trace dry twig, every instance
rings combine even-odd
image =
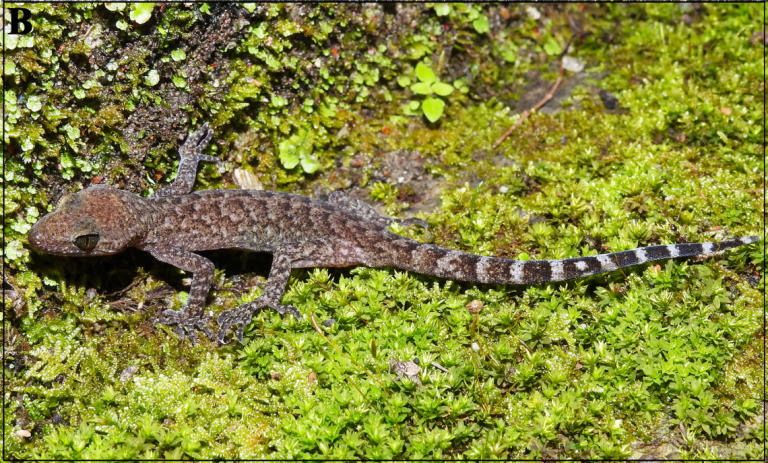
[[[551,90],[533,107],[531,109],[527,109],[522,113],[520,118],[494,143],[492,147],[496,148],[504,141],[533,111],[537,111],[553,98],[563,79],[564,71],[563,63],[561,59],[559,74]]]

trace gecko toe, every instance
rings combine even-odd
[[[302,317],[301,313],[295,307],[288,305],[276,304],[271,308],[274,308],[278,313],[283,314],[289,313],[295,316],[296,319],[300,321]]]
[[[190,343],[194,346],[196,343],[196,335],[194,329],[192,329],[187,331],[186,336],[190,341]]]
[[[206,326],[199,322],[196,326],[199,330],[203,332],[208,338],[209,339],[214,339],[214,336],[212,330]]]
[[[217,336],[217,340],[220,345],[224,345],[229,344],[229,342],[225,340],[226,334],[229,329],[232,326],[227,326],[221,325],[218,331]]]
[[[246,326],[242,323],[225,323],[220,325],[216,338],[218,342],[222,345],[230,344],[225,339],[228,332],[231,328],[236,327],[235,336],[240,343],[243,343],[244,327]]]
[[[235,334],[238,340],[242,343],[244,328],[248,323],[250,323],[253,311],[250,308],[250,304],[245,304],[245,305],[223,312],[217,317],[219,328],[217,336],[219,343],[226,344],[224,340],[229,329],[233,327],[238,327]]]

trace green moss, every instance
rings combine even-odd
[[[418,204],[433,180],[399,184],[382,176],[387,152],[418,153],[425,163],[424,176],[444,180],[436,211],[423,214],[431,229],[394,228],[399,233],[450,248],[494,257],[548,259],[590,255],[659,243],[710,241],[759,233],[764,170],[761,52],[756,5],[598,5],[538,6],[543,16],[536,22],[523,10],[483,5],[368,7],[328,5],[155,5],[147,22],[132,21],[130,8],[112,11],[98,4],[32,5],[35,38],[7,38],[5,194],[3,259],[13,294],[6,299],[4,326],[8,334],[4,425],[7,449],[14,458],[223,458],[623,458],[655,453],[671,442],[678,458],[762,458],[762,303],[765,291],[763,242],[705,260],[665,262],[566,283],[530,287],[480,286],[437,280],[391,269],[315,270],[295,272],[284,298],[307,316],[300,322],[262,311],[246,329],[246,343],[219,347],[205,339],[192,347],[152,321],[158,310],[181,307],[186,296],[182,275],[136,253],[89,261],[40,255],[29,250],[25,233],[62,193],[102,182],[147,195],[173,178],[179,136],[209,120],[218,142],[208,150],[226,162],[201,168],[197,188],[231,188],[234,168],[251,170],[266,187],[316,196],[338,188],[358,188],[394,215],[408,214],[406,201]],[[566,111],[534,113],[496,150],[490,147],[531,103],[527,93],[549,88],[557,75],[556,54],[573,36],[571,16],[584,33],[568,53],[587,64],[587,76],[559,103]],[[459,80],[436,124],[401,110],[414,96],[397,79],[412,75],[421,61],[449,84]],[[215,314],[258,297],[263,274],[232,275],[220,269],[207,309]],[[422,388],[407,380],[393,382],[387,372],[389,358],[420,359]],[[298,163],[281,162],[281,147],[301,134],[311,135],[311,147],[297,153]],[[618,97],[620,110],[606,110],[596,93],[599,86]],[[475,299],[485,306],[476,317],[465,306]],[[124,382],[119,377],[132,365],[139,370]],[[217,18],[229,18],[227,30],[213,26]],[[13,433],[21,428],[33,432],[27,440]],[[566,73],[565,87],[579,77]]]

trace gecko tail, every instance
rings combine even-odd
[[[393,266],[419,273],[448,279],[491,284],[530,284],[563,281],[599,274],[659,260],[708,254],[757,242],[760,238],[755,236],[716,242],[679,244],[652,246],[602,255],[556,260],[522,261],[480,256],[455,251],[402,238],[393,243],[398,255]]]

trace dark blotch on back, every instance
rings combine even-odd
[[[637,256],[634,250],[630,250],[628,251],[624,251],[614,254],[615,258],[619,261],[619,266],[623,268],[635,265],[639,263]]]
[[[422,250],[420,257],[428,259],[434,261],[436,261],[446,256],[449,252],[448,250],[432,245],[424,245],[426,250]]]
[[[399,240],[397,243],[398,248],[410,253],[412,253],[416,251],[421,245],[420,243],[414,241],[404,240]]]
[[[480,260],[480,256],[473,255],[469,254],[461,254],[456,260],[459,264],[460,268],[459,270],[464,276],[466,278],[471,281],[477,281],[477,265]]]
[[[691,256],[701,254],[703,253],[703,248],[701,244],[695,243],[690,244],[682,244],[678,245],[679,251],[680,256]]]
[[[563,272],[566,279],[574,278],[581,275],[581,271],[577,268],[575,264],[577,260],[575,259],[573,260],[567,260],[563,262]]]
[[[486,266],[485,269],[488,281],[502,283],[509,280],[509,263],[503,260],[499,259],[492,258]]]
[[[587,272],[591,274],[598,273],[602,273],[602,266],[596,257],[591,256],[580,259],[583,262],[587,264]]]
[[[551,281],[551,266],[549,262],[543,261],[532,261],[528,262],[525,262],[523,266],[523,277],[526,282],[537,283]]]
[[[669,251],[666,246],[651,246],[653,247],[648,247],[644,249],[647,256],[648,260],[656,260],[668,258],[671,256]]]

